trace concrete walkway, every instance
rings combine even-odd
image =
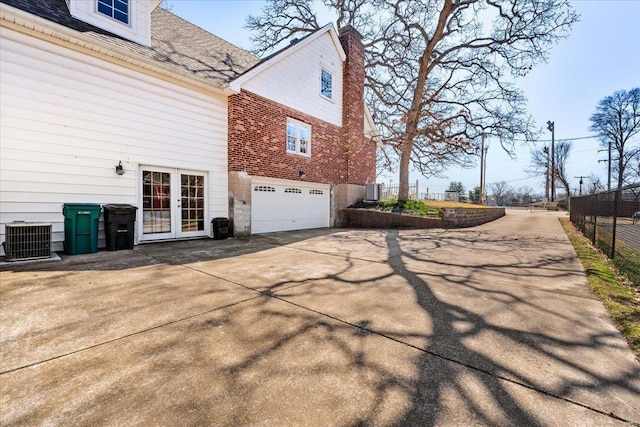
[[[554,214],[510,211],[506,217],[484,226],[460,230],[319,230],[270,234],[249,239],[209,240],[143,245],[134,250],[65,257],[57,263],[21,266],[0,272],[0,393],[0,425],[14,425],[316,425],[320,426],[405,425],[569,425],[592,426],[640,424],[640,365],[608,317],[606,310],[591,292],[580,265]]]

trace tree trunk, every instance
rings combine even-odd
[[[406,136],[400,156],[399,173],[399,178],[398,201],[401,202],[405,202],[408,200],[409,186],[409,169],[411,153],[412,149],[413,141]]]
[[[620,188],[623,186],[624,178],[624,171],[625,167],[624,160],[624,151],[621,147],[619,150],[618,148],[618,186],[616,187]]]
[[[565,178],[563,176],[560,180],[564,188],[566,193],[566,197],[568,198],[571,196],[570,187],[569,181]]]
[[[398,202],[402,203],[408,201],[409,191],[409,166],[413,148],[414,138],[417,134],[419,121],[421,110],[421,104],[428,75],[433,64],[430,64],[430,59],[438,42],[442,39],[448,17],[454,9],[453,0],[445,0],[439,15],[438,24],[431,39],[426,40],[426,46],[420,59],[420,66],[416,82],[416,87],[414,92],[410,110],[408,111],[403,144],[401,150],[399,170],[399,183]]]

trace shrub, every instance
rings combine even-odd
[[[440,216],[442,212],[442,209],[438,207],[433,207],[429,206],[422,201],[414,200],[412,199],[400,204],[395,198],[378,202],[378,209],[384,211],[390,211],[413,215],[426,216]]]
[[[411,215],[428,216],[442,216],[442,208],[429,206],[422,201],[412,199],[405,202],[401,203],[394,199],[388,199],[373,204],[370,202],[366,203],[361,201],[350,206],[352,208],[367,208],[369,209],[374,208],[381,211],[389,211]]]
[[[430,215],[441,215],[442,211],[442,208],[433,207],[429,206],[422,201],[414,200],[407,200],[401,208],[401,212],[405,213],[421,215],[421,216]]]
[[[378,207],[382,210],[390,210],[399,203],[394,199],[387,199],[389,200],[379,201],[378,203]]]

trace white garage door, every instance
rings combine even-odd
[[[271,232],[314,228],[329,227],[330,207],[330,186],[325,184],[304,183],[296,181],[272,180],[260,180],[252,179],[252,216],[251,225],[253,234]]]

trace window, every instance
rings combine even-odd
[[[275,192],[275,188],[270,186],[256,186],[253,191],[270,192]]]
[[[301,194],[302,192],[302,190],[298,188],[285,188],[284,192],[287,193],[294,193]]]
[[[321,96],[326,97],[324,98],[332,99],[332,74],[325,69],[321,68],[320,91]]]
[[[314,195],[323,195],[323,191],[321,190],[313,189],[309,191],[309,194]]]
[[[310,125],[290,119],[287,119],[287,133],[286,148],[287,152],[306,156],[310,156],[311,146],[311,129]]]
[[[129,0],[97,0],[97,11],[101,13],[125,24],[129,24]]]

